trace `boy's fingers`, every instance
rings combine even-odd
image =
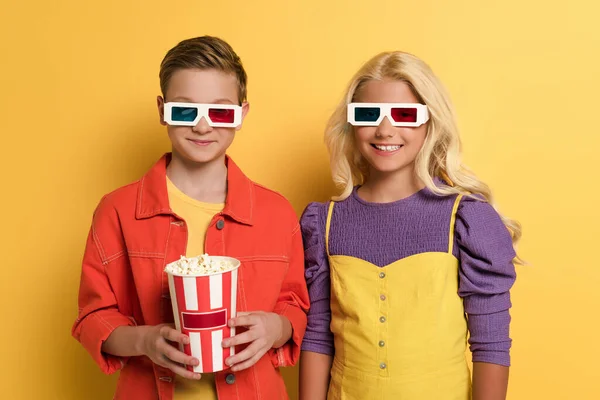
[[[236,372],[250,367],[257,363],[260,358],[267,352],[263,349],[258,352],[254,354],[251,358],[241,363],[236,364],[232,367],[232,371]]]
[[[174,362],[181,364],[195,366],[199,364],[199,362],[196,358],[189,356],[182,352],[167,344],[165,349],[160,349],[168,359]]]
[[[250,312],[242,312],[238,311],[236,314],[236,316],[243,316],[253,314]]]
[[[224,348],[236,346],[242,344],[251,342],[256,339],[256,334],[252,331],[247,331],[245,332],[228,339],[223,340],[222,345]]]
[[[239,315],[242,313],[238,313],[238,316],[234,318],[230,319],[228,324],[230,328],[231,327],[248,326],[256,324],[256,320],[257,320],[256,316],[252,314],[247,314]]]
[[[261,346],[255,341],[245,349],[239,353],[235,354],[236,355],[229,357],[226,361],[227,366],[231,366],[249,359],[253,356],[259,351]]]
[[[176,364],[171,362],[170,364],[169,362],[168,368],[175,373],[185,378],[190,379],[197,380],[201,379],[201,374],[192,372],[187,370],[187,369]]]
[[[166,340],[183,344],[188,344],[189,342],[189,337],[172,328],[166,326],[161,329],[161,334]]]

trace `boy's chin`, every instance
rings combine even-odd
[[[222,149],[209,151],[207,150],[185,151],[174,151],[173,154],[174,157],[182,158],[185,163],[204,164],[213,162],[224,159],[226,149]]]

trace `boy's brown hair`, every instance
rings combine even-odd
[[[240,105],[247,99],[247,76],[240,58],[229,44],[220,38],[209,36],[203,36],[184,40],[168,51],[160,65],[159,77],[161,90],[163,97],[165,97],[170,79],[177,70],[184,69],[213,69],[235,75],[238,83],[238,97]]]

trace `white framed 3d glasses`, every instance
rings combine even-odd
[[[349,103],[347,109],[347,122],[354,126],[377,126],[382,122],[384,117],[387,117],[393,126],[402,127],[417,127],[422,125],[429,120],[429,113],[426,105],[417,103]]]
[[[205,118],[209,126],[214,127],[220,127],[233,128],[241,125],[242,119],[242,107],[238,105],[224,104],[206,104],[192,103],[168,102],[164,104],[164,119],[167,124],[174,126],[193,126],[197,125],[201,118]]]

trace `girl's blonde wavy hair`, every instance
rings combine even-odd
[[[456,194],[467,195],[494,205],[490,188],[476,177],[461,161],[461,144],[454,109],[445,88],[427,64],[415,56],[407,53],[397,51],[381,53],[370,60],[353,76],[342,100],[328,121],[325,133],[325,141],[329,151],[332,176],[335,183],[342,190],[342,194],[332,199],[338,201],[347,198],[351,193],[355,185],[362,184],[368,177],[368,166],[355,146],[353,127],[347,121],[347,105],[353,101],[365,83],[371,80],[397,80],[406,82],[421,103],[427,105],[430,117],[425,141],[415,161],[416,174],[429,190],[436,194],[445,196]],[[510,233],[515,246],[521,236],[521,226],[517,221],[502,216],[503,221]],[[442,179],[448,185],[435,185],[434,178]],[[515,261],[521,265],[522,261],[518,256]]]

